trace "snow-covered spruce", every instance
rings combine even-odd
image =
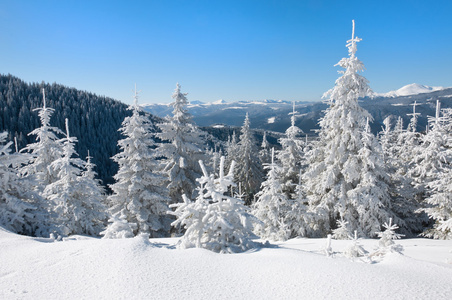
[[[291,114],[291,126],[285,131],[285,136],[279,139],[279,142],[281,146],[281,150],[277,152],[277,159],[281,166],[280,176],[281,175],[280,181],[283,185],[283,190],[288,199],[296,199],[295,192],[296,186],[299,180],[299,176],[304,157],[303,149],[305,145],[300,136],[303,132],[299,127],[295,126],[296,117],[295,102],[293,104],[293,110]]]
[[[184,194],[191,198],[196,186],[196,180],[201,174],[197,163],[199,159],[203,159],[204,154],[202,148],[204,143],[201,132],[192,121],[192,117],[188,112],[186,108],[188,102],[186,96],[187,94],[181,92],[179,83],[176,88],[172,96],[173,101],[171,104],[174,109],[172,117],[167,117],[165,122],[157,125],[162,131],[155,136],[164,141],[168,141],[168,143],[162,143],[157,150],[158,154],[166,158],[163,162],[163,170],[168,179],[167,186],[172,203],[178,203]]]
[[[337,229],[336,227],[333,231],[332,229],[332,236],[333,238],[339,240],[343,240],[350,239],[351,233],[348,228],[348,222],[342,219],[338,220],[337,221]]]
[[[374,253],[370,254],[371,257],[376,256],[383,256],[389,252],[399,252],[399,253],[403,251],[403,246],[394,242],[395,240],[399,239],[404,235],[394,232],[399,228],[396,224],[392,224],[392,219],[390,219],[388,223],[384,223],[383,226],[386,230],[376,233],[380,239],[378,242],[379,247]]]
[[[266,164],[270,163],[271,156],[270,153],[270,147],[267,138],[267,134],[265,130],[262,139],[261,148],[259,151],[259,157],[262,164]]]
[[[134,223],[129,223],[127,220],[127,216],[122,212],[119,214],[121,215],[113,216],[108,220],[109,225],[104,231],[100,232],[104,239],[111,239],[132,238],[136,235],[134,233],[138,226]]]
[[[121,152],[114,156],[113,160],[119,164],[119,169],[114,178],[116,182],[110,186],[114,193],[107,198],[111,205],[110,214],[115,217],[113,220],[120,219],[135,224],[133,234],[137,235],[140,233],[148,233],[153,237],[158,237],[166,235],[169,231],[169,227],[164,226],[165,218],[168,208],[167,204],[169,200],[167,195],[167,191],[164,185],[166,178],[157,171],[158,167],[154,148],[156,147],[151,135],[151,128],[152,124],[146,115],[140,114],[141,110],[138,105],[138,94],[135,87],[134,100],[134,104],[129,107],[132,112],[132,116],[125,118],[120,129],[125,138],[118,142]],[[116,226],[114,221],[108,226]]]
[[[34,111],[38,111],[41,123],[41,127],[34,129],[29,135],[36,135],[36,142],[28,145],[22,150],[30,153],[32,157],[29,163],[24,166],[21,170],[21,174],[37,181],[35,188],[37,191],[41,193],[47,185],[56,181],[58,177],[57,171],[49,167],[54,161],[62,157],[62,145],[60,140],[57,135],[59,134],[63,135],[63,132],[58,128],[50,126],[50,121],[51,117],[55,110],[46,106],[45,90],[42,88],[43,98],[43,107],[41,108],[34,109]]]
[[[82,171],[81,176],[77,177],[78,182],[77,183],[79,190],[80,198],[85,200],[86,209],[85,212],[85,218],[92,221],[90,222],[86,222],[86,234],[97,236],[101,233],[99,232],[104,229],[108,214],[107,213],[106,199],[105,188],[101,185],[101,181],[96,178],[98,174],[94,171],[95,165],[91,162],[92,157],[90,156],[88,150],[88,155],[83,163],[84,163],[84,168]]]
[[[29,144],[20,151],[23,153],[27,153],[28,157],[26,162],[20,166],[18,166],[21,177],[25,179],[31,183],[31,189],[39,195],[35,198],[34,223],[33,235],[46,237],[53,232],[57,230],[53,214],[54,208],[51,201],[48,201],[43,194],[46,187],[58,179],[58,175],[56,170],[50,168],[51,164],[62,157],[63,153],[63,146],[58,136],[64,134],[61,130],[55,127],[50,126],[50,122],[54,109],[46,106],[46,97],[44,88],[42,89],[43,101],[43,107],[32,110],[37,111],[41,123],[40,127],[33,130],[28,134],[36,136],[36,142]]]
[[[348,201],[352,203],[343,203],[339,214],[348,222],[357,222],[350,227],[355,231],[358,231],[358,235],[371,237],[375,236],[375,232],[379,231],[384,220],[395,217],[392,211],[388,184],[389,180],[381,153],[380,145],[375,137],[370,131],[368,119],[364,130],[361,134],[361,139],[362,147],[359,149],[357,158],[361,167],[359,175],[359,182],[355,187],[347,192]],[[404,221],[397,219],[398,223]],[[348,208],[349,204],[353,209]]]
[[[349,236],[350,241],[351,239],[351,243],[344,249],[343,253],[345,257],[352,259],[366,257],[368,253],[368,251],[364,249],[362,245],[360,243],[357,232],[356,230],[353,237]]]
[[[452,125],[452,120],[451,115],[445,114],[443,118],[439,118],[439,105],[437,105],[437,117],[431,121],[432,127],[430,131],[426,134],[424,143],[429,143],[425,151],[429,154],[424,157],[422,165],[425,167],[418,169],[424,171],[426,177],[430,177],[430,182],[428,179],[426,186],[429,196],[425,201],[423,210],[435,221],[433,227],[424,232],[424,236],[440,239],[452,239],[452,166],[450,162],[452,161],[452,153],[450,145],[452,138],[452,134],[449,130]],[[436,155],[431,158],[430,155]]]
[[[288,213],[291,209],[291,203],[284,192],[283,187],[279,179],[282,169],[274,162],[274,148],[272,148],[272,155],[271,164],[265,168],[269,169],[266,181],[262,182],[261,189],[256,195],[256,202],[252,204],[252,214],[258,218],[263,223],[255,225],[255,233],[263,239],[267,239],[273,241],[286,241],[290,236],[290,228],[286,218]]]
[[[375,236],[375,228],[379,228],[390,212],[387,187],[385,183],[386,179],[378,153],[374,136],[366,130],[366,120],[371,118],[370,114],[358,105],[358,99],[368,95],[371,91],[365,78],[359,74],[365,68],[355,55],[357,48],[356,43],[362,40],[354,36],[354,21],[352,37],[347,43],[349,57],[343,59],[337,64],[346,70],[338,72],[343,75],[337,79],[334,88],[327,92],[329,107],[320,122],[319,139],[308,154],[308,160],[309,166],[303,177],[303,186],[311,209],[317,213],[317,219],[312,225],[317,227],[320,235],[325,236],[335,224],[338,219],[343,218],[348,224],[350,233],[356,229],[361,236]]]
[[[308,204],[304,193],[302,183],[299,181],[295,189],[296,199],[289,199],[290,204],[290,208],[287,212],[285,219],[290,231],[290,238],[301,237],[315,236],[316,235],[315,231],[317,230],[315,223],[317,219],[315,213],[309,210]]]
[[[232,134],[228,138],[228,140],[226,144],[226,160],[225,158],[226,167],[230,168],[231,165],[233,161],[236,161],[239,153],[239,147],[235,130],[234,130]]]
[[[428,237],[432,237],[438,239],[452,239],[452,168],[449,168],[442,173],[438,179],[430,183],[429,186],[431,188],[432,194],[426,201],[429,205],[429,207],[423,209],[435,222],[432,228],[427,230],[424,235]]]
[[[209,175],[206,170],[202,161],[198,161],[204,174],[201,178],[197,179],[200,185],[198,189],[199,194],[195,201],[191,201],[184,195],[183,197],[184,203],[173,204],[170,206],[176,208],[173,214],[177,216],[177,220],[171,225],[176,226],[184,226],[186,231],[179,241],[177,246],[181,249],[192,248],[202,248],[221,253],[235,253],[245,251],[255,246],[251,239],[253,236],[252,230],[253,224],[251,216],[241,200],[236,198],[224,195],[230,185],[234,185],[233,176],[234,162],[231,166],[227,175],[224,174],[224,157],[221,157],[220,164],[219,175],[216,179],[213,174]]]
[[[417,193],[411,183],[411,179],[408,175],[409,163],[406,158],[411,156],[407,154],[408,149],[405,149],[405,139],[412,135],[412,132],[406,133],[403,127],[403,119],[399,116],[395,125],[392,129],[391,120],[391,115],[383,121],[384,126],[380,133],[379,138],[383,152],[384,163],[389,177],[389,191],[392,201],[392,211],[404,222],[399,222],[401,232],[408,236],[415,236],[423,231],[423,224],[428,222],[425,213],[419,213],[415,211],[419,208],[419,204],[413,196]]]
[[[24,154],[16,153],[11,153],[10,147],[13,142],[6,142],[7,132],[2,132],[0,135],[0,225],[9,230],[21,234],[32,235],[39,224],[35,224],[41,221],[36,212],[36,203],[39,198],[38,194],[32,191],[32,183],[26,178],[20,178],[17,168],[26,162],[27,158]]]
[[[222,154],[222,152],[215,144],[213,149],[212,147],[209,151],[208,149],[207,153],[208,157],[212,157],[211,158],[210,162],[206,165],[208,169],[213,171],[216,174],[214,175],[219,175],[215,172],[217,172],[220,161]]]
[[[250,128],[250,120],[247,112],[241,131],[240,140],[238,144],[238,151],[236,159],[237,163],[237,168],[235,174],[235,182],[241,186],[241,190],[244,195],[245,204],[250,205],[253,201],[254,196],[257,192],[262,181],[263,175],[261,164],[257,155],[258,151]]]
[[[452,156],[451,151],[448,147],[448,135],[443,120],[440,115],[440,102],[437,101],[436,113],[435,117],[429,117],[430,128],[426,134],[422,136],[421,143],[417,148],[411,164],[410,176],[413,178],[414,184],[421,194],[421,198],[418,200],[422,201],[431,195],[429,187],[429,184],[439,178],[444,168],[449,168],[448,161]]]
[[[78,158],[74,148],[77,139],[69,135],[68,119],[66,119],[66,137],[61,140],[63,147],[63,156],[50,164],[50,169],[57,172],[57,180],[47,185],[42,194],[51,202],[52,209],[55,214],[55,222],[59,234],[66,235],[77,234],[98,235],[103,226],[105,216],[105,209],[100,200],[102,200],[92,196],[99,193],[97,184],[91,178],[82,176],[82,172],[85,162]]]

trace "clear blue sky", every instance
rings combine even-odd
[[[334,86],[338,68],[332,66],[347,54],[346,41],[351,35],[351,20],[355,19],[357,36],[364,40],[358,44],[357,56],[364,62],[367,70],[363,74],[376,92],[386,92],[413,83],[435,86],[452,86],[452,1],[369,1],[365,0],[355,1],[246,1],[187,1],[168,0],[154,1],[73,1],[69,0],[49,1],[0,0],[0,73],[10,73],[29,82],[54,82],[118,99],[127,103],[131,102],[134,83],[142,90],[140,103],[169,102],[176,83],[180,83],[189,100],[214,101],[220,99],[229,101],[271,99],[318,101],[323,93]]]

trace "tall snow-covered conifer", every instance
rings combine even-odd
[[[374,196],[371,185],[379,185],[383,174],[371,178],[367,177],[369,173],[382,172],[381,170],[376,170],[372,160],[368,162],[365,151],[373,153],[373,143],[372,138],[367,134],[369,140],[366,146],[363,143],[366,121],[371,115],[358,104],[358,98],[366,96],[371,92],[368,82],[360,73],[365,67],[355,55],[357,50],[357,42],[362,41],[354,35],[354,20],[353,22],[352,38],[347,43],[349,57],[343,59],[337,64],[346,70],[340,71],[341,76],[336,80],[335,87],[324,95],[329,97],[329,107],[320,122],[319,140],[308,154],[309,167],[303,177],[304,190],[311,209],[317,213],[317,219],[314,225],[321,236],[326,236],[336,225],[337,220],[343,218],[349,225],[350,234],[356,230],[366,236],[372,236],[376,233],[371,230],[380,226],[384,220],[380,219],[379,213],[390,208],[377,205],[368,206],[369,209],[376,208],[379,212],[371,212],[376,217],[365,224],[361,223],[369,212],[363,211],[363,202],[381,202],[384,206],[387,202],[386,193],[383,186],[380,194]],[[358,189],[363,194],[357,193]]]
[[[23,154],[17,153],[12,154],[10,148],[11,142],[6,143],[7,131],[0,134],[0,225],[7,229],[17,233],[23,234],[32,235],[39,224],[35,224],[41,221],[36,213],[36,208],[35,204],[39,196],[32,191],[32,183],[26,178],[20,178],[17,168],[27,162]]]
[[[452,239],[452,159],[452,150],[450,146],[452,133],[449,130],[452,124],[452,120],[447,113],[441,117],[440,114],[440,104],[437,100],[437,105],[436,116],[430,119],[430,129],[423,139],[422,149],[415,158],[415,167],[413,171],[417,184],[424,186],[426,197],[423,209],[435,223],[432,228],[425,232],[426,236],[443,239]]]
[[[272,157],[270,166],[268,166],[269,170],[266,181],[262,182],[261,189],[256,195],[257,201],[252,204],[252,214],[258,218],[262,223],[255,226],[255,233],[263,239],[268,239],[274,241],[286,241],[290,236],[290,230],[289,226],[286,222],[286,217],[291,208],[291,204],[283,190],[283,186],[280,181],[281,168],[274,162],[274,148],[272,148]]]
[[[63,153],[63,145],[57,135],[64,135],[60,129],[50,126],[50,122],[54,109],[46,106],[46,97],[44,88],[42,89],[43,101],[43,107],[35,109],[38,113],[42,125],[28,134],[36,136],[36,142],[27,145],[21,152],[28,152],[29,158],[26,163],[22,165],[19,169],[21,176],[32,183],[32,189],[39,194],[35,201],[36,210],[34,210],[35,218],[35,225],[33,235],[40,236],[47,236],[52,232],[57,230],[53,215],[54,207],[51,201],[48,201],[43,193],[46,187],[58,180],[58,170],[51,168],[51,164],[62,157]]]
[[[448,160],[451,156],[450,153],[451,151],[448,147],[448,134],[443,123],[440,113],[440,102],[437,101],[436,113],[435,117],[429,117],[430,128],[426,134],[421,137],[421,142],[411,163],[410,175],[414,180],[414,184],[421,194],[423,199],[431,195],[428,186],[431,182],[437,180],[440,176],[443,170],[443,168],[448,166]]]
[[[186,108],[188,102],[185,94],[181,92],[179,83],[177,85],[172,97],[174,101],[171,104],[174,108],[172,117],[167,117],[166,122],[156,125],[162,130],[156,136],[164,141],[169,142],[161,144],[158,150],[159,154],[165,158],[163,171],[166,173],[169,181],[167,186],[172,203],[181,202],[183,193],[189,198],[193,196],[193,192],[196,187],[196,180],[201,174],[198,164],[198,160],[203,158],[202,144],[204,144],[199,130],[192,121],[192,117],[188,112]]]
[[[62,157],[62,146],[58,137],[57,134],[64,134],[61,130],[55,127],[50,126],[50,120],[53,113],[54,109],[46,106],[45,90],[42,88],[43,98],[43,107],[33,110],[37,111],[41,121],[41,127],[34,129],[29,135],[36,135],[36,142],[28,145],[21,151],[28,151],[32,156],[30,163],[25,165],[21,170],[22,175],[33,177],[37,181],[36,190],[41,193],[47,185],[56,181],[58,176],[56,171],[50,168],[51,163]]]
[[[300,136],[303,132],[302,130],[295,125],[296,112],[295,109],[295,101],[293,104],[293,110],[291,114],[291,126],[285,131],[285,136],[280,139],[279,142],[282,148],[277,154],[277,158],[280,163],[282,168],[280,173],[281,177],[280,180],[283,185],[283,189],[286,195],[290,199],[294,199],[295,188],[298,183],[304,152],[303,154],[304,142]]]
[[[51,202],[51,206],[55,215],[55,224],[58,229],[58,233],[64,235],[79,234],[98,235],[103,225],[103,218],[105,218],[102,205],[94,199],[87,197],[87,180],[82,180],[82,170],[84,167],[84,161],[76,157],[77,154],[74,148],[77,139],[70,136],[69,132],[68,119],[66,119],[66,137],[62,139],[63,149],[63,156],[59,159],[55,160],[50,166],[53,171],[57,172],[57,180],[45,187],[43,195]]]
[[[122,151],[114,156],[113,160],[119,164],[119,169],[114,178],[116,182],[110,186],[113,192],[108,198],[111,207],[110,212],[113,216],[109,227],[118,225],[113,221],[120,219],[122,223],[129,223],[135,235],[142,233],[149,233],[153,238],[166,234],[169,230],[164,224],[168,200],[167,191],[164,185],[166,178],[157,171],[158,167],[156,159],[155,144],[151,135],[151,122],[146,115],[140,114],[141,110],[138,105],[138,93],[135,87],[134,104],[129,107],[133,115],[125,118],[120,129],[125,138],[117,142]],[[124,237],[119,233],[117,237],[107,229],[109,238]]]
[[[408,169],[408,163],[404,161],[400,155],[401,148],[403,147],[405,132],[403,128],[403,119],[399,117],[393,130],[391,127],[391,118],[389,117],[384,120],[384,127],[380,134],[380,141],[383,152],[384,161],[388,175],[390,179],[389,184],[389,190],[392,201],[392,209],[399,219],[395,218],[401,224],[400,231],[407,236],[418,235],[423,229],[423,222],[427,221],[424,214],[417,213],[416,211],[420,206],[414,198],[415,191],[411,184],[411,179],[407,175]]]
[[[252,203],[254,195],[257,192],[262,181],[263,173],[261,169],[261,166],[258,155],[258,151],[251,131],[249,118],[247,113],[245,118],[244,125],[242,126],[237,157],[237,169],[235,173],[236,181],[241,187],[241,190],[244,196],[246,206]]]
[[[78,186],[81,199],[84,199],[85,207],[85,217],[88,221],[85,221],[86,234],[98,236],[104,228],[104,224],[107,218],[105,188],[101,185],[101,181],[96,178],[97,174],[94,170],[95,165],[91,161],[92,157],[90,156],[88,150],[88,155],[84,164],[84,168],[78,178]]]
[[[239,150],[238,142],[237,141],[237,137],[235,131],[233,131],[232,135],[229,136],[228,139],[226,146],[226,150],[227,154],[226,159],[226,166],[229,168],[232,162],[232,161],[236,161],[238,156]]]
[[[389,177],[386,172],[381,147],[376,138],[370,131],[368,119],[366,125],[361,137],[362,147],[358,152],[358,159],[361,166],[358,184],[352,189],[347,192],[347,196],[350,203],[343,204],[339,213],[344,220],[350,222],[351,230],[361,235],[372,237],[380,230],[381,226],[386,219],[393,217],[389,191]]]
[[[271,157],[270,153],[270,149],[269,144],[267,138],[267,134],[265,130],[263,136],[263,137],[261,145],[261,148],[259,152],[259,156],[261,163],[266,164],[270,163]]]

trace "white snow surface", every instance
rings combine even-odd
[[[397,90],[388,92],[386,93],[376,93],[376,96],[393,97],[407,96],[419,94],[432,92],[445,89],[445,87],[432,87],[414,83],[404,86]]]
[[[424,239],[410,239],[397,241],[405,247],[403,254],[389,253],[382,261],[371,264],[347,259],[339,253],[351,242],[332,240],[332,248],[335,253],[330,257],[326,257],[321,250],[327,239],[296,239],[274,244],[240,254],[219,254],[202,249],[176,250],[174,246],[178,239],[174,238],[148,240],[141,237],[129,239],[99,239],[76,236],[57,242],[50,239],[25,237],[10,233],[0,227],[0,299],[448,299],[452,292],[452,241],[443,241]],[[361,244],[370,252],[379,244],[377,240],[362,240]]]

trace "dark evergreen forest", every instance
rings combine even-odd
[[[112,176],[117,172],[117,165],[110,158],[118,152],[117,142],[120,137],[119,129],[124,118],[131,114],[125,104],[110,98],[56,84],[38,83],[27,83],[20,79],[11,75],[0,75],[0,131],[8,131],[8,139],[12,141],[17,138],[19,150],[34,141],[36,137],[28,135],[31,131],[40,126],[40,122],[37,112],[32,110],[43,106],[42,89],[45,88],[47,106],[56,109],[51,120],[51,125],[64,130],[65,118],[68,118],[71,135],[77,137],[76,151],[84,160],[89,150],[94,162],[97,166],[97,171],[100,179],[106,184],[112,183]]]

